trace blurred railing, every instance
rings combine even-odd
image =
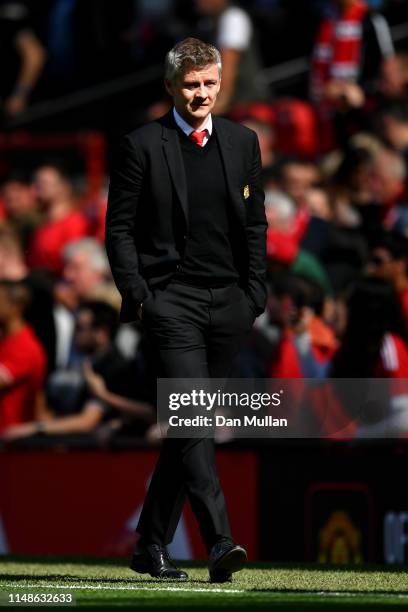
[[[70,111],[107,98],[151,84],[159,80],[163,72],[163,67],[160,65],[156,65],[135,74],[131,74],[100,84],[68,94],[56,99],[48,100],[34,104],[23,113],[17,117],[8,120],[4,125],[5,128],[10,129],[24,127],[34,122]]]

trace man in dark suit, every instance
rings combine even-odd
[[[141,320],[156,352],[159,375],[168,378],[225,378],[257,315],[264,311],[266,300],[266,227],[259,146],[255,133],[244,127],[211,115],[221,85],[221,59],[217,48],[191,37],[177,44],[166,56],[165,85],[175,105],[167,115],[124,136],[111,176],[106,226],[106,245],[114,279],[122,296],[121,321]],[[171,542],[187,495],[196,516],[209,557],[210,578],[212,582],[230,581],[232,572],[240,570],[246,561],[246,551],[232,540],[226,507],[216,468],[213,438],[164,439],[137,529],[140,537],[131,562],[133,570],[162,578],[187,579],[187,573],[177,569],[167,553],[166,545]]]

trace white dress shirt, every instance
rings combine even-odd
[[[207,134],[203,142],[203,146],[207,145],[208,140],[212,133],[213,126],[212,117],[210,113],[208,116],[206,122],[199,130],[196,130],[183,119],[173,106],[173,115],[176,123],[181,130],[189,137],[193,131],[197,131],[201,132],[202,131],[207,130]]]

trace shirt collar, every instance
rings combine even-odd
[[[194,131],[195,131],[193,127],[186,122],[180,115],[173,106],[173,113],[174,119],[179,128],[188,136]],[[211,136],[213,127],[212,117],[210,113],[204,126],[198,131],[202,131],[207,130],[209,136]]]

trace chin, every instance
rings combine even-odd
[[[210,107],[206,107],[204,108],[200,108],[196,110],[192,110],[191,113],[192,116],[196,117],[200,117],[208,115],[210,113],[211,109]]]

